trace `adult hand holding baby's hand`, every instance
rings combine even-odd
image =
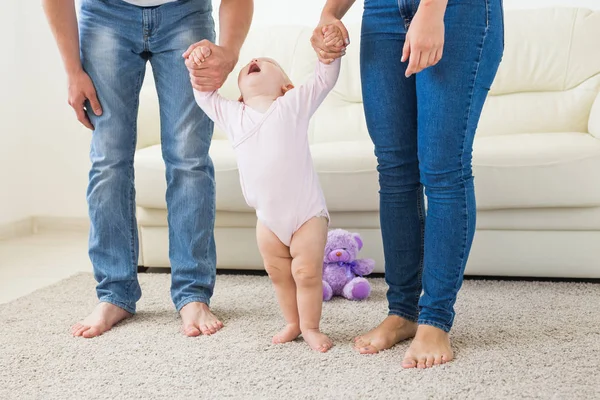
[[[190,74],[190,78],[193,88],[200,91],[213,91],[219,89],[235,66],[238,60],[237,54],[233,51],[221,46],[216,45],[208,40],[203,40],[190,46],[183,55],[185,59],[185,64]]]
[[[311,43],[314,50],[315,50],[320,61],[327,64],[331,63],[332,61],[345,55],[346,46],[350,43],[348,33],[344,25],[339,19],[332,17],[328,18],[323,18],[321,22],[313,32],[311,39]]]

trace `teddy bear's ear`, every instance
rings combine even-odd
[[[353,238],[354,238],[358,245],[358,249],[361,250],[363,246],[363,242],[359,234],[357,233],[353,233]]]

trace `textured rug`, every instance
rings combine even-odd
[[[0,399],[196,399],[200,398],[277,399],[426,399],[449,398],[495,399],[539,398],[543,399],[600,398],[600,284],[478,281],[467,281],[456,305],[458,315],[452,335],[456,356],[455,362],[428,370],[402,370],[400,363],[408,342],[377,355],[363,356],[353,351],[350,342],[354,336],[375,326],[386,314],[385,285],[382,279],[373,279],[374,291],[368,302],[354,302],[338,299],[325,304],[322,327],[337,344],[327,355],[310,351],[302,340],[283,345],[270,345],[271,335],[283,325],[268,278],[259,276],[219,275],[212,307],[227,325],[220,333],[211,337],[186,338],[179,333],[179,321],[169,299],[169,274],[140,274],[144,294],[137,315],[101,337],[89,340],[70,337],[67,328],[95,306],[94,283],[91,274],[80,274],[0,307]]]

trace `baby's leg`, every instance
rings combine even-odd
[[[297,300],[300,319],[300,328],[305,341],[315,350],[325,352],[331,348],[333,344],[329,338],[320,332],[319,327],[321,315],[323,297],[322,272],[325,245],[327,238],[327,220],[323,217],[315,217],[305,223],[294,235],[291,240],[290,253],[292,257],[292,272],[297,288]]]
[[[300,333],[298,310],[296,299],[296,286],[291,273],[291,259],[289,248],[280,241],[275,234],[259,222],[257,224],[257,239],[259,250],[262,256],[265,268],[274,286],[275,292],[286,323],[286,327],[272,338],[273,343],[283,343],[291,341],[297,338]]]

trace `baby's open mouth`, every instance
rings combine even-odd
[[[260,67],[255,63],[252,63],[249,68],[248,74],[257,73],[261,71]]]

